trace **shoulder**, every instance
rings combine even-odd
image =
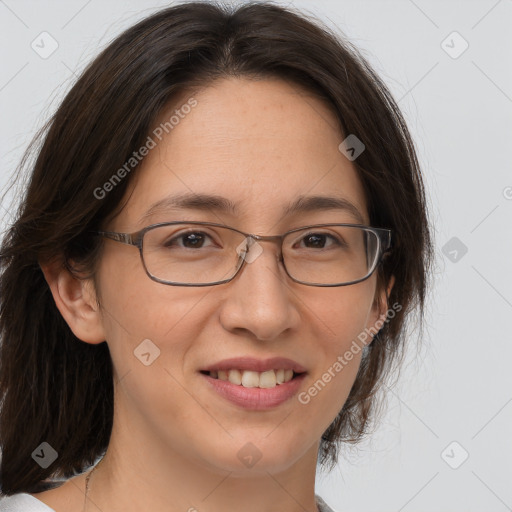
[[[58,512],[49,506],[44,502],[30,494],[23,493],[13,495],[0,498],[0,512]],[[55,493],[56,490],[46,491],[37,495],[46,500],[50,498],[54,502],[56,497],[58,499],[57,503],[62,501],[62,491],[64,486],[60,487],[61,495],[57,497]],[[334,512],[319,495],[315,495],[317,505],[320,512]]]
[[[82,491],[84,476],[80,475],[68,480],[58,487],[45,491],[31,494],[27,493],[21,493],[10,496],[0,498],[0,512],[81,512],[83,508],[84,496]]]
[[[318,509],[319,512],[337,512],[327,505],[327,504],[320,496],[315,494],[316,502]]]
[[[30,494],[22,493],[11,495],[0,498],[0,512],[57,512]]]

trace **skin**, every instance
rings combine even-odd
[[[91,477],[87,510],[108,512],[149,510],[177,512],[234,510],[287,512],[316,511],[314,488],[318,446],[321,436],[340,411],[350,391],[360,363],[360,352],[306,405],[295,398],[264,412],[247,411],[230,403],[211,390],[198,371],[213,362],[246,354],[258,358],[281,356],[296,360],[309,371],[300,391],[307,390],[344,353],[361,332],[372,327],[387,309],[384,289],[380,292],[382,308],[378,309],[375,272],[368,280],[351,286],[326,288],[306,286],[290,281],[278,260],[278,246],[262,241],[263,253],[228,284],[210,287],[165,286],[149,279],[141,264],[137,248],[107,240],[98,269],[99,291],[88,281],[77,280],[59,266],[42,266],[59,310],[77,337],[91,345],[107,340],[115,369],[115,403],[114,426],[107,454]],[[347,212],[336,210],[312,212],[284,217],[281,208],[299,195],[339,195],[353,202],[369,225],[366,197],[353,164],[337,149],[343,137],[329,108],[307,92],[278,80],[223,79],[193,94],[199,104],[147,155],[130,184],[125,209],[105,228],[128,233],[154,223],[176,220],[218,221],[253,234],[279,234],[295,227],[324,222],[357,222]],[[139,219],[153,202],[176,192],[216,193],[240,203],[241,215],[188,210],[161,212],[139,223]],[[58,512],[83,510],[85,473],[52,490],[33,495]],[[158,346],[162,354],[149,366],[144,366],[132,352],[146,338]],[[250,441],[261,452],[261,459],[251,468],[244,467],[236,453]],[[162,120],[169,119],[169,112],[162,113]]]

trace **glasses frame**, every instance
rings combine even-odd
[[[392,233],[390,229],[367,226],[359,224],[341,223],[327,223],[310,225],[292,229],[280,235],[258,235],[247,233],[232,227],[219,223],[195,221],[173,221],[154,224],[132,233],[125,233],[109,231],[94,231],[93,234],[125,244],[134,246],[138,248],[144,269],[149,278],[162,284],[174,286],[190,286],[194,287],[213,286],[230,282],[240,273],[246,261],[244,256],[249,253],[250,248],[253,243],[249,242],[247,253],[240,254],[238,265],[233,276],[227,279],[211,283],[179,283],[163,280],[152,275],[146,267],[143,254],[143,241],[145,233],[161,226],[184,224],[214,226],[229,229],[255,241],[267,241],[280,244],[280,261],[283,265],[286,273],[294,282],[308,286],[329,287],[347,286],[361,282],[369,278],[380,264],[385,254],[391,252],[391,237]],[[312,228],[328,227],[329,226],[336,226],[357,227],[375,234],[378,240],[378,251],[373,266],[363,278],[345,283],[335,284],[309,283],[298,280],[289,274],[284,261],[283,252],[283,242],[285,237],[294,232]]]

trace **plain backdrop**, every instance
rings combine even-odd
[[[336,511],[380,512],[400,511],[499,512],[512,509],[512,373],[512,337],[509,329],[512,316],[512,177],[510,151],[512,144],[512,0],[451,1],[403,0],[387,1],[349,0],[293,1],[294,6],[314,14],[345,34],[361,49],[396,97],[415,139],[425,177],[435,231],[437,261],[434,285],[427,308],[427,326],[420,350],[413,349],[398,385],[387,391],[387,407],[377,432],[355,449],[346,449],[336,469],[329,475],[318,473],[316,490]],[[119,32],[170,2],[141,0],[88,0],[50,1],[0,0],[0,160],[0,188],[4,187],[34,133],[52,113],[80,70]],[[44,59],[30,45],[45,31],[59,44],[55,52]],[[2,230],[10,223],[9,203],[0,205]],[[410,346],[418,346],[417,335],[411,332]]]

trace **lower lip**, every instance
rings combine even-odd
[[[277,385],[273,388],[247,388],[243,386],[234,384],[228,381],[213,378],[208,375],[201,374],[217,393],[236,405],[251,410],[264,410],[273,408],[278,406],[290,399],[297,393],[307,373],[301,373],[291,380],[285,383]]]

